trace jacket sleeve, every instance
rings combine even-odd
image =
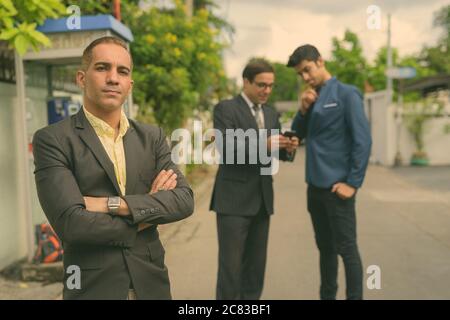
[[[84,200],[75,178],[70,168],[69,160],[55,135],[47,129],[41,129],[35,133],[33,140],[33,150],[35,166],[35,179],[39,201],[48,220],[62,241],[73,244],[118,246],[123,247],[132,247],[136,238],[137,227],[130,225],[122,218],[103,213],[87,211]]]
[[[176,188],[172,190],[162,191],[153,194],[131,195],[127,195],[123,197],[129,208],[131,215],[132,224],[138,224],[143,222],[154,224],[165,224],[178,221],[186,218],[192,214],[194,209],[194,199],[193,192],[184,176],[178,169],[171,159],[171,152],[162,129],[159,129],[158,135],[155,140],[154,149],[156,153],[157,172],[163,170],[168,170],[172,169],[177,175],[177,184]]]
[[[295,131],[299,139],[305,139],[307,134],[307,120],[308,114],[304,116],[298,111],[294,118],[292,123],[291,126],[291,130]]]
[[[292,161],[295,159],[296,151],[295,149],[292,153],[288,153],[286,149],[279,149],[278,159],[284,161]],[[277,113],[277,122],[276,120],[277,125],[276,129],[278,129],[281,135],[281,124],[279,119],[279,115]]]
[[[358,90],[355,88],[350,89],[344,97],[345,115],[346,122],[349,128],[352,143],[351,154],[351,164],[350,171],[346,183],[356,188],[361,187],[364,179],[369,160],[372,141],[368,121],[365,115],[362,97]]]

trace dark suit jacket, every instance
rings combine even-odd
[[[81,289],[68,289],[66,281],[70,274],[65,273],[63,299],[126,299],[131,279],[139,299],[171,299],[167,269],[164,264],[164,250],[160,241],[156,225],[178,221],[191,215],[193,211],[193,193],[182,174],[171,161],[171,153],[161,129],[130,120],[130,127],[123,139],[126,161],[126,194],[122,195],[115,176],[113,165],[94,130],[86,118],[84,113],[81,109],[76,115],[35,132],[33,143],[33,150],[35,162],[35,178],[39,200],[50,223],[62,241],[64,248],[64,266],[77,265],[81,270]],[[103,213],[88,212],[85,207],[83,196],[121,196],[127,203],[132,215],[128,219]],[[162,169],[174,169],[178,176],[178,184],[174,190],[148,194],[153,180]],[[136,232],[140,222],[147,222],[155,225],[140,232]]]
[[[258,129],[256,121],[248,105],[241,95],[239,95],[230,100],[225,100],[216,105],[214,109],[214,128],[220,130],[223,141],[223,151],[222,155],[224,164],[220,164],[217,173],[210,206],[210,210],[223,214],[246,216],[252,216],[258,213],[263,200],[268,215],[273,213],[273,180],[271,175],[261,175],[261,167],[266,166],[258,160],[256,164],[249,164],[249,154],[251,142],[246,141],[246,163],[244,164],[227,164],[225,162],[227,152],[226,143],[226,129],[242,129],[245,131],[249,129]],[[277,112],[272,108],[264,104],[262,108],[264,114],[265,128],[269,130],[268,135],[270,135],[270,129],[279,129],[281,128]],[[279,157],[282,160],[287,160],[287,156],[285,150],[280,150]]]

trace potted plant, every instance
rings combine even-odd
[[[426,130],[426,122],[432,118],[441,115],[443,108],[443,104],[432,97],[418,102],[406,103],[403,108],[404,108],[403,117],[407,128],[414,140],[416,148],[416,151],[412,154],[410,162],[411,165],[424,166],[428,165],[429,161],[424,144],[424,137]]]

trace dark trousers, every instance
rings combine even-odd
[[[266,261],[270,217],[262,205],[262,207],[257,215],[249,217],[231,215],[217,214],[217,223],[219,250],[219,263],[216,293],[216,300],[256,300],[260,298],[263,289]]]
[[[320,189],[309,184],[307,194],[308,210],[310,213],[315,234],[316,243],[320,253],[320,271],[321,277],[320,298],[324,300],[335,299],[338,287],[337,283],[338,267],[338,255],[342,257],[344,264],[346,280],[346,293],[347,299],[362,299],[363,295],[363,270],[357,244],[355,206],[355,196],[347,200],[342,200],[334,193],[329,189]]]

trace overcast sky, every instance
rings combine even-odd
[[[331,51],[331,40],[333,36],[342,37],[347,28],[357,33],[362,43],[366,57],[372,60],[378,49],[387,43],[387,14],[392,13],[392,45],[398,48],[401,55],[418,52],[424,44],[434,44],[441,34],[440,30],[432,26],[434,12],[444,6],[450,4],[450,0],[374,0],[370,1],[364,0],[216,0],[220,7],[216,12],[236,27],[232,45],[225,53],[225,65],[228,76],[240,79],[242,69],[248,59],[254,56],[263,56],[273,61],[286,62],[288,57],[296,47],[302,44],[309,43],[318,47],[324,57],[329,58]],[[370,30],[367,26],[368,13],[366,9],[371,5],[377,5],[381,10],[381,28],[377,30]]]

